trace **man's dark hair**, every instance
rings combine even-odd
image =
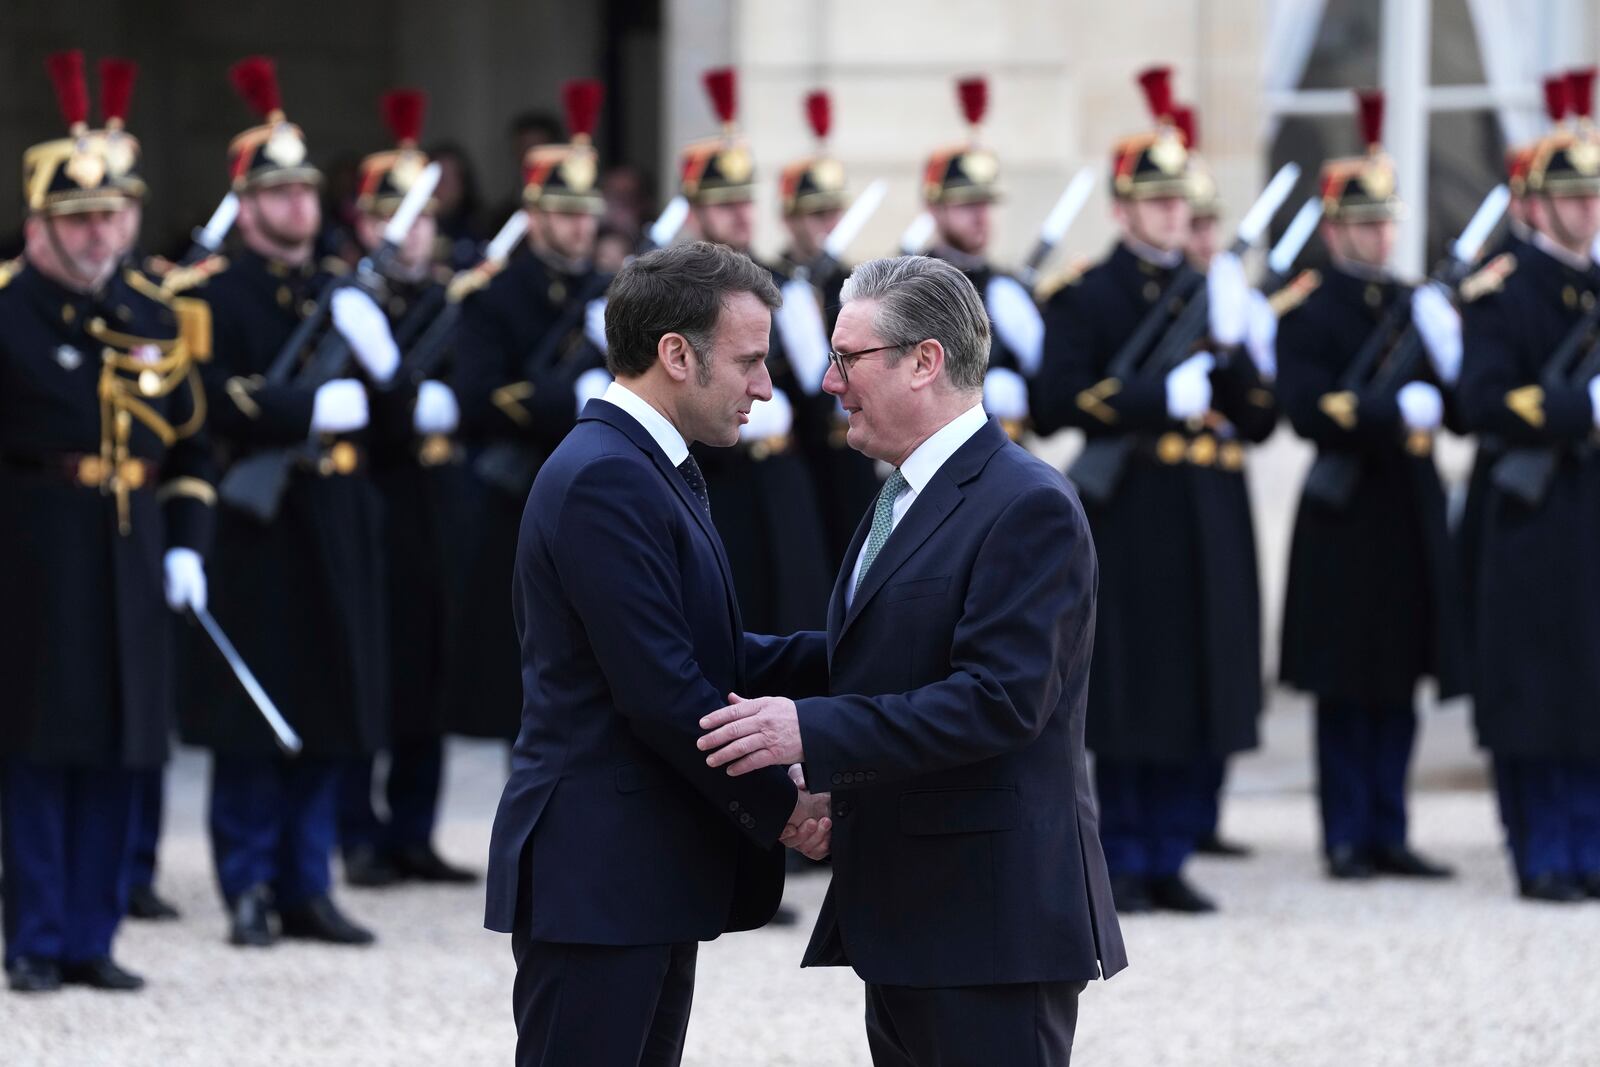
[[[768,271],[743,254],[703,240],[645,253],[622,268],[610,285],[605,315],[608,371],[616,377],[629,378],[644,374],[656,362],[659,339],[670,332],[683,335],[700,359],[699,374],[708,376],[712,342],[724,299],[732,294],[751,292],[773,311],[781,305],[781,296]]]

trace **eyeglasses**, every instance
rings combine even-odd
[[[882,346],[853,352],[840,352],[830,349],[828,353],[830,364],[837,370],[844,385],[848,386],[848,367],[853,365],[862,358],[875,353],[906,349],[910,344],[899,344]]]

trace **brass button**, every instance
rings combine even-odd
[[[142,462],[130,459],[125,461],[119,466],[118,475],[121,480],[129,489],[138,490],[145,485],[145,468]]]
[[[63,322],[70,325],[76,320],[77,314],[75,308],[70,305],[63,305],[61,313],[61,317]]]
[[[1233,472],[1242,470],[1244,465],[1244,447],[1237,442],[1229,441],[1221,444],[1219,451],[1219,465],[1225,470]]]
[[[1563,288],[1562,295],[1564,306],[1571,309],[1577,306],[1578,298],[1575,288],[1569,284]]]
[[[279,286],[276,292],[276,299],[278,304],[282,307],[287,308],[291,306],[293,301],[293,295],[287,286]]]
[[[1209,435],[1203,435],[1194,439],[1188,450],[1188,457],[1191,463],[1203,467],[1210,467],[1215,463],[1217,456],[1217,442],[1215,438]]]
[[[445,435],[436,434],[425,437],[418,453],[419,462],[425,467],[436,467],[448,463],[453,457],[454,447],[450,439]]]
[[[355,446],[347,441],[338,441],[329,452],[328,457],[334,473],[341,475],[348,475],[355,471],[359,458],[359,454]]]
[[[300,306],[300,313],[303,318],[308,318],[317,313],[318,305],[315,300],[308,299],[303,301]]]
[[[1187,444],[1183,436],[1178,433],[1173,432],[1164,434],[1158,439],[1156,451],[1158,460],[1162,463],[1168,465],[1176,465],[1183,461],[1187,452]]]
[[[76,477],[80,485],[87,487],[99,487],[105,479],[106,463],[97,455],[85,455],[80,458],[77,466]]]
[[[1415,457],[1426,457],[1430,455],[1432,450],[1432,435],[1425,431],[1412,431],[1408,436],[1406,442],[1406,449],[1409,454]]]
[[[154,397],[160,394],[162,383],[161,375],[153,370],[147,369],[140,372],[138,379],[138,386],[141,393],[147,397]]]

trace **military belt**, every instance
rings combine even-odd
[[[97,453],[59,453],[46,455],[29,455],[7,454],[0,456],[0,465],[12,470],[44,475],[48,478],[91,489],[109,490],[119,486],[131,491],[157,488],[160,467],[156,462],[136,457],[126,457],[119,461],[106,458]]]

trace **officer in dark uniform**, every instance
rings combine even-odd
[[[523,194],[531,253],[469,271],[456,287],[463,309],[454,370],[454,389],[460,401],[462,432],[471,448],[474,478],[471,515],[462,525],[469,552],[448,718],[451,731],[478,737],[512,740],[517,732],[523,699],[520,653],[509,598],[518,532],[528,491],[542,461],[575,424],[581,405],[604,390],[610,379],[604,370],[603,297],[609,279],[592,265],[597,225],[605,204],[598,186],[598,156],[590,140],[601,101],[601,84],[586,80],[570,82],[563,89],[573,141],[530,148],[525,161]]]
[[[1181,308],[1174,285],[1194,291],[1193,299],[1236,310],[1243,293],[1212,294],[1184,257],[1190,222],[1188,154],[1172,120],[1166,70],[1144,78],[1159,125],[1155,130],[1125,139],[1114,148],[1112,193],[1121,238],[1109,257],[1051,295],[1045,309],[1045,353],[1032,393],[1033,424],[1045,435],[1069,425],[1083,430],[1090,444],[1131,438],[1131,453],[1119,482],[1106,498],[1084,500],[1100,558],[1100,593],[1086,739],[1096,754],[1102,838],[1119,910],[1211,911],[1216,906],[1182,878],[1182,866],[1204,832],[1213,805],[1217,760],[1255,746],[1261,691],[1258,583],[1251,515],[1243,481],[1244,443],[1264,440],[1275,424],[1275,405],[1236,327],[1164,373],[1113,368],[1118,353],[1152,315],[1165,331]]]
[[[825,538],[812,476],[795,442],[796,421],[811,395],[812,366],[800,367],[788,358],[779,329],[766,361],[773,384],[773,399],[754,403],[739,444],[727,449],[696,446],[695,454],[707,480],[715,524],[726,549],[745,625],[753,633],[784,633],[822,627],[832,583]],[[754,166],[749,147],[735,132],[736,86],[731,68],[707,72],[705,82],[714,110],[724,127],[721,135],[689,144],[680,153],[680,190],[690,204],[695,225],[703,238],[748,255],[754,231]],[[819,388],[825,363],[813,379]]]
[[[272,735],[214,653],[191,646],[179,714],[185,740],[213,751],[209,826],[219,886],[230,914],[230,943],[266,947],[280,935],[343,944],[368,944],[374,935],[348,919],[330,899],[330,860],[336,837],[340,769],[384,745],[387,721],[380,497],[368,476],[371,424],[409,399],[390,389],[399,358],[382,311],[358,288],[341,289],[329,316],[354,356],[337,379],[316,386],[270,376],[285,344],[334,279],[311,251],[320,222],[317,170],[307,162],[303,136],[281,111],[272,61],[256,56],[233,67],[234,85],[265,121],[235,137],[229,148],[230,177],[240,202],[241,254],[168,276],[168,290],[189,292],[210,308],[213,358],[202,367],[214,440],[226,465],[236,464],[266,450],[299,449],[277,514],[268,521],[228,504],[224,478],[213,570],[214,613],[305,745],[296,759],[279,756]]]
[[[341,788],[339,831],[347,882],[374,887],[406,878],[435,882],[471,882],[476,875],[443,861],[431,844],[442,786],[445,682],[459,603],[461,547],[450,528],[465,501],[463,451],[453,438],[460,416],[454,393],[442,380],[448,348],[428,337],[431,353],[417,349],[423,335],[454,317],[446,292],[451,273],[433,262],[436,239],[435,203],[430,202],[411,228],[387,275],[384,308],[403,357],[396,388],[416,398],[409,419],[376,428],[371,475],[383,498],[389,652],[390,739],[388,768],[383,786],[389,818],[381,821],[372,804],[375,761],[368,756],[353,761]],[[401,89],[384,94],[381,109],[397,147],[367,156],[360,164],[356,236],[365,253],[377,251],[389,221],[429,161],[417,147],[426,100],[422,92]]]
[[[1360,470],[1348,501],[1334,504],[1306,493],[1300,501],[1292,543],[1283,627],[1281,674],[1284,683],[1316,695],[1316,744],[1320,807],[1328,874],[1336,879],[1365,879],[1376,873],[1428,878],[1448,877],[1450,870],[1421,857],[1407,846],[1406,778],[1416,732],[1415,687],[1425,674],[1437,679],[1441,699],[1460,693],[1461,654],[1455,583],[1449,556],[1444,495],[1432,455],[1433,438],[1444,419],[1444,401],[1431,367],[1420,365],[1417,380],[1383,390],[1348,375],[1364,346],[1374,340],[1390,351],[1406,324],[1410,288],[1397,282],[1388,266],[1400,207],[1393,168],[1381,145],[1381,96],[1362,94],[1366,155],[1325,163],[1321,178],[1324,240],[1333,261],[1319,286],[1281,319],[1277,342],[1280,398],[1296,431],[1328,455],[1354,457]]]
[[[1531,233],[1516,255],[1497,257],[1462,285],[1465,354],[1459,396],[1467,426],[1480,434],[1480,459],[1490,470],[1512,449],[1555,450],[1555,469],[1546,491],[1523,498],[1489,482],[1484,494],[1481,539],[1472,588],[1476,599],[1473,686],[1479,741],[1492,753],[1520,891],[1527,898],[1561,903],[1600,895],[1600,719],[1594,713],[1600,694],[1592,650],[1600,636],[1600,577],[1593,548],[1600,515],[1600,458],[1592,445],[1600,417],[1600,379],[1576,374],[1597,339],[1594,313],[1600,286],[1590,247],[1600,232],[1600,137],[1588,115],[1591,72],[1586,72],[1573,103],[1580,118],[1539,141],[1527,170],[1525,208]],[[1570,338],[1580,352],[1562,379],[1545,377],[1546,363]]]
[[[794,369],[801,388],[795,403],[794,434],[811,472],[821,511],[831,569],[841,566],[857,526],[875,498],[881,483],[872,460],[850,448],[846,440],[848,422],[837,400],[819,389],[848,268],[824,256],[824,244],[846,209],[844,166],[827,151],[826,140],[831,123],[831,101],[828,94],[819,90],[806,96],[806,115],[818,142],[817,151],[784,167],[779,179],[779,202],[789,242],[771,271],[784,296],[784,305],[774,317],[774,350],[781,348],[783,361]]]
[[[993,204],[1001,198],[998,160],[993,152],[979,144],[979,129],[988,107],[988,84],[984,78],[968,78],[957,82],[958,99],[971,133],[968,141],[935,150],[924,166],[921,193],[935,224],[935,238],[927,254],[954,264],[966,275],[983,298],[992,326],[991,355],[985,378],[984,405],[989,414],[1000,419],[1013,440],[1020,439],[1028,418],[1028,379],[1038,372],[1045,328],[1033,296],[1018,279],[994,266],[988,259]]]
[[[0,647],[0,666],[9,687],[0,722],[0,840],[3,844],[5,964],[11,989],[36,992],[57,989],[63,981],[116,990],[138,989],[144,982],[111,960],[112,940],[126,907],[138,780],[166,759],[172,692],[171,609],[205,606],[206,582],[200,555],[209,539],[214,491],[201,430],[205,411],[194,361],[203,357],[172,304],[139,274],[120,270],[127,243],[127,183],[139,146],[125,131],[89,130],[81,52],[51,56],[50,67],[71,134],[33,147],[24,154],[26,256],[0,289],[0,526],[0,598],[23,624]]]

